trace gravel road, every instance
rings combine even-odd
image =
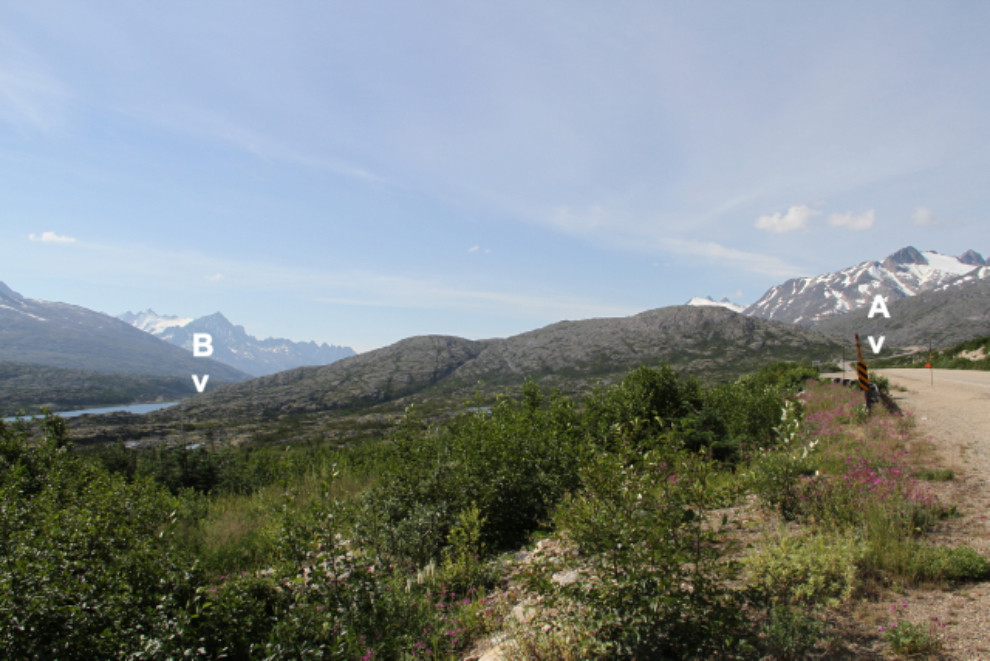
[[[910,411],[916,418],[919,438],[931,441],[941,466],[955,471],[957,479],[938,485],[939,496],[947,502],[956,504],[962,516],[949,522],[931,541],[955,546],[965,544],[986,555],[990,555],[990,372],[935,369],[886,369],[878,372],[891,380],[891,395],[904,410]],[[907,597],[912,621],[936,617],[949,625],[945,627],[947,652],[952,659],[990,659],[990,582],[942,591],[912,591]]]

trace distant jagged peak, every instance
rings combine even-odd
[[[694,306],[711,306],[722,307],[740,313],[744,310],[744,306],[733,303],[727,297],[723,297],[720,301],[716,301],[710,296],[705,297],[692,297],[685,305]]]
[[[128,323],[137,328],[156,336],[160,335],[168,329],[176,327],[184,327],[194,320],[190,317],[184,317],[165,315],[160,315],[150,308],[143,312],[133,313],[129,311],[117,316],[117,318]]]
[[[985,266],[990,265],[984,257],[979,253],[971,249],[970,249],[958,257],[958,259],[961,263],[976,266]]]
[[[196,319],[197,323],[207,324],[212,323],[218,324],[222,326],[227,326],[234,327],[234,325],[219,311],[212,314]]]
[[[895,270],[898,265],[917,264],[929,264],[928,258],[913,246],[908,246],[891,254],[883,261],[883,265],[889,270]]]

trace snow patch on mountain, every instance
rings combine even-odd
[[[126,312],[117,317],[141,330],[157,336],[162,334],[166,329],[176,327],[182,328],[195,320],[192,318],[188,318],[175,316],[159,315],[149,308],[147,311],[136,313]]]
[[[804,324],[810,324],[869,305],[876,295],[882,295],[888,303],[923,292],[960,285],[965,282],[990,277],[986,262],[980,254],[971,250],[958,257],[943,255],[934,251],[920,251],[913,247],[906,247],[888,256],[885,260],[864,262],[836,272],[810,277],[793,279],[771,288],[757,301],[744,310],[744,314],[780,321]]]
[[[686,305],[695,306],[714,306],[727,308],[735,312],[740,313],[744,310],[744,306],[731,302],[728,298],[724,298],[720,301],[716,301],[710,297],[694,297],[687,302]]]
[[[41,317],[9,306],[0,304],[0,308],[11,310],[18,313],[43,322],[47,321],[47,319]]]

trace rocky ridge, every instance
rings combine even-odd
[[[665,361],[684,372],[711,376],[740,374],[773,360],[831,359],[841,351],[840,343],[802,327],[750,318],[719,307],[677,306],[648,311],[631,317],[562,322],[508,338],[476,341],[447,336],[420,336],[320,367],[304,367],[226,387],[149,416],[159,419],[192,420],[223,416],[258,419],[274,415],[360,408],[412,396],[449,395],[470,396],[480,382],[487,387],[514,386],[530,378],[544,385],[575,392],[589,389],[597,380],[623,374],[640,365],[655,365]]]

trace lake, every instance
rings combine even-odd
[[[56,415],[66,418],[75,417],[87,414],[101,414],[115,412],[127,412],[135,414],[142,414],[170,407],[179,402],[167,402],[165,403],[149,403],[86,409],[62,412],[55,412]],[[25,416],[25,419],[39,418],[44,416],[37,415],[35,416]],[[10,422],[15,420],[15,417],[4,418],[4,422]]]

